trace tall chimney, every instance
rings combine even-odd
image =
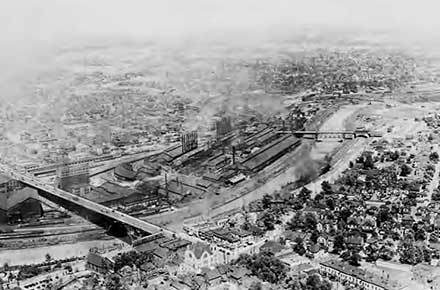
[[[232,146],[232,161],[234,165],[235,163],[235,159],[236,151],[235,146]]]

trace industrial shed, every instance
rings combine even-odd
[[[43,212],[37,190],[29,187],[24,187],[24,188],[6,193],[2,193],[0,196],[0,224],[12,223],[16,222],[20,220],[24,220],[42,216]]]
[[[300,143],[300,139],[289,135],[287,135],[277,139],[269,144],[263,147],[256,152],[252,154],[242,162],[241,166],[246,170],[255,172],[260,170],[276,160],[289,151],[293,147],[297,147]]]

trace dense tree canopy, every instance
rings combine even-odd
[[[252,256],[246,254],[242,255],[237,259],[236,263],[244,266],[252,272],[252,274],[256,276],[262,280],[272,283],[277,283],[282,281],[286,276],[287,270],[287,266],[278,259],[271,253],[267,252],[260,252],[262,253],[252,255]]]
[[[142,265],[147,262],[151,262],[153,258],[152,254],[151,253],[147,253],[132,251],[124,253],[123,253],[115,257],[114,269],[115,273],[125,266],[135,266],[139,267]]]

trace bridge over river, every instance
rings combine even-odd
[[[176,233],[168,229],[139,219],[89,200],[78,196],[50,185],[46,184],[33,175],[22,173],[3,164],[0,164],[0,172],[5,175],[17,180],[33,188],[37,189],[40,195],[70,210],[80,211],[85,214],[87,218],[93,222],[98,223],[103,222],[108,230],[114,228],[118,234],[126,233],[132,241],[145,236],[156,234],[163,234],[167,236],[175,236]]]

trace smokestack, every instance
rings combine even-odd
[[[234,165],[235,163],[235,159],[236,151],[235,146],[232,146],[232,161]]]

